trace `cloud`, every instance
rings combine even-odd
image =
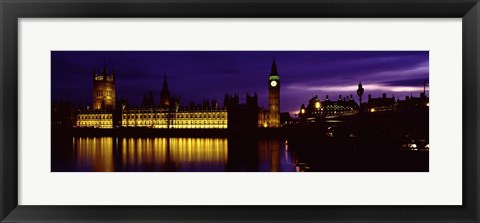
[[[384,84],[389,85],[411,86],[423,86],[425,81],[427,81],[426,82],[428,86],[428,79],[408,79],[406,80],[397,80],[381,82]]]
[[[428,63],[422,63],[417,65],[410,68],[386,70],[374,73],[370,75],[368,75],[364,76],[368,79],[369,78],[394,78],[399,77],[404,78],[409,76],[413,76],[413,77],[421,75],[424,75],[429,73],[429,68]]]
[[[358,89],[357,85],[330,86],[318,86],[296,85],[291,85],[286,88],[290,90],[300,91],[323,92],[354,92]],[[370,84],[366,85],[362,85],[365,90],[374,91],[397,92],[410,92],[423,91],[423,86],[397,86],[382,84]],[[428,90],[428,86],[427,88],[426,90]]]

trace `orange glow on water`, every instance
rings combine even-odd
[[[79,165],[89,167],[93,169],[93,171],[106,172],[110,172],[114,171],[113,146],[113,141],[111,137],[89,138],[83,138],[81,137],[75,140],[76,144],[76,152],[77,162]]]
[[[117,171],[124,171],[133,169],[137,171],[152,170],[168,171],[172,167],[172,169],[184,168],[188,169],[199,165],[204,166],[226,167],[228,158],[228,141],[224,138],[126,138],[114,139],[110,137],[103,137],[81,138],[74,138],[77,166],[86,171],[106,172]],[[115,156],[118,161],[117,167],[115,164]]]
[[[270,172],[276,172],[280,171],[280,142],[277,140],[264,140],[258,142],[258,147],[259,155],[258,155],[260,163],[268,163],[268,167]]]

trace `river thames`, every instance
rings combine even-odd
[[[288,150],[288,145],[285,141],[275,140],[259,140],[254,148],[234,148],[234,144],[241,147],[246,145],[239,143],[229,144],[228,138],[129,138],[107,137],[73,137],[68,145],[64,143],[58,145],[55,150],[57,154],[52,161],[52,171],[59,171],[105,172],[118,171],[142,171],[146,172],[155,171],[196,172],[253,171],[275,171],[290,172],[295,170],[294,154]],[[240,149],[244,155],[234,159],[231,155],[239,155],[234,151]]]
[[[380,144],[368,144],[341,142],[319,142],[319,140],[304,140],[300,141],[285,139],[205,138],[127,137],[73,137],[69,138],[54,139],[52,151],[52,172],[287,172],[304,171],[327,172],[392,171],[428,171],[428,150],[408,147],[404,145]]]

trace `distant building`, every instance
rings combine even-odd
[[[77,112],[74,105],[69,101],[59,101],[57,102],[52,102],[51,107],[52,111],[51,116],[51,121],[52,127],[61,128],[72,128],[76,123],[77,118],[76,116]]]
[[[280,118],[281,126],[283,127],[293,123],[293,120],[290,115],[289,112],[283,112],[281,113],[280,114]]]
[[[359,106],[354,100],[352,94],[348,97],[343,97],[339,94],[339,98],[336,102],[329,99],[328,94],[323,102],[316,96],[312,97],[309,101],[307,105],[303,104],[301,105],[299,115],[299,120],[309,122],[314,122],[324,117],[328,116],[349,115],[358,113]]]
[[[342,97],[342,95],[339,95],[339,97],[337,101],[330,101],[327,94],[325,101],[324,100],[321,104],[321,113],[328,116],[329,115],[340,115],[353,114],[357,112],[359,108],[359,106],[355,101],[352,95],[346,97]]]
[[[315,122],[320,119],[330,116],[340,116],[356,114],[360,111],[360,107],[355,101],[352,95],[345,97],[339,96],[338,101],[331,101],[327,95],[324,101],[320,101],[317,96],[312,97],[309,101],[307,105],[303,104],[301,106],[298,115],[300,121],[307,122]],[[395,96],[389,97],[384,93],[380,98],[373,98],[369,93],[368,97],[368,101],[362,105],[362,111],[373,112],[400,111],[424,110],[429,108],[429,100],[424,91],[419,97],[408,96],[403,100],[395,100]]]
[[[381,98],[372,98],[369,94],[369,99],[366,105],[367,112],[395,111],[403,111],[424,110],[429,108],[429,99],[424,92],[420,93],[420,97],[408,96],[405,97],[405,100],[401,100],[399,99],[395,100],[394,96],[388,98],[384,92]]]
[[[405,111],[412,110],[424,110],[429,108],[429,98],[425,95],[427,94],[421,92],[420,97],[408,96],[405,97],[405,100],[397,100],[397,102],[396,109]]]
[[[376,98],[372,98],[370,94],[368,95],[368,99],[366,107],[368,111],[372,112],[385,111],[391,111],[395,109],[396,107],[396,102],[394,96],[390,97],[387,97],[385,93],[381,95],[383,96],[382,97]]]

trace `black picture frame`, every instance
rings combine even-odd
[[[146,0],[142,1],[128,0],[115,1],[73,0],[38,0],[0,0],[1,23],[0,28],[1,43],[0,60],[1,74],[0,109],[0,222],[178,222],[196,221],[201,222],[350,222],[473,222],[479,222],[479,187],[479,130],[479,102],[480,44],[480,6],[477,0],[299,0],[263,0],[259,1],[215,0]],[[322,17],[423,18],[427,17],[438,18],[462,18],[463,70],[462,82],[463,114],[462,121],[463,127],[463,206],[457,206],[18,206],[18,158],[18,77],[17,73],[18,55],[18,18],[53,18],[63,18],[86,17],[92,18],[171,17],[211,17],[215,18],[236,17],[287,17]]]

